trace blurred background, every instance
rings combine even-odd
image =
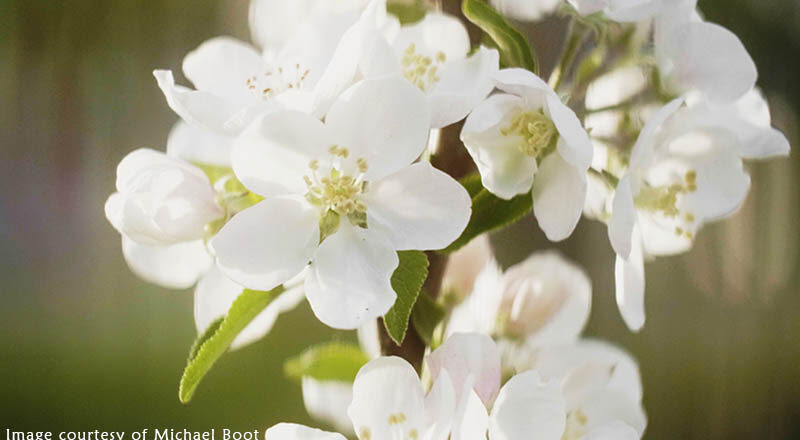
[[[332,336],[304,306],[281,318],[268,338],[223,358],[211,372],[187,407],[178,403],[177,386],[194,333],[191,291],[170,291],[144,284],[127,269],[122,257],[118,235],[104,219],[103,202],[114,189],[115,166],[126,153],[141,146],[162,149],[175,116],[166,105],[151,73],[155,67],[179,70],[183,55],[209,37],[226,33],[248,41],[247,0],[66,0],[0,0],[0,286],[0,428],[19,430],[128,430],[174,427],[195,430],[227,427],[238,430],[263,429],[279,421],[310,423],[302,406],[299,384],[283,379],[282,360]],[[749,164],[754,186],[745,205],[736,217],[704,229],[692,251],[680,257],[662,258],[647,266],[647,325],[639,335],[627,332],[613,301],[613,257],[603,224],[583,220],[573,237],[557,247],[586,268],[594,283],[593,311],[587,334],[622,344],[638,358],[644,380],[649,439],[800,439],[800,284],[798,252],[800,237],[800,163],[796,114],[800,111],[800,4],[795,0],[700,0],[700,6],[708,19],[737,32],[759,66],[759,82],[772,106],[774,125],[786,133],[795,148],[791,159]],[[550,246],[528,221],[493,237],[505,265],[521,260],[529,249]],[[530,29],[537,45],[547,45],[547,28]]]

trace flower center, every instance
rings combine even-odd
[[[285,91],[292,89],[301,89],[311,70],[304,67],[297,62],[296,64],[287,66],[283,65],[278,65],[266,70],[262,75],[254,75],[246,79],[246,85],[247,89],[259,95],[262,99],[267,100]]]
[[[431,86],[439,82],[438,69],[446,60],[446,55],[440,51],[433,58],[420,54],[416,53],[416,46],[412,42],[403,53],[401,62],[403,69],[403,76],[410,82],[424,92]]]
[[[305,196],[310,203],[321,208],[320,226],[322,239],[337,231],[341,216],[346,217],[353,225],[367,228],[367,209],[361,197],[367,190],[368,182],[364,180],[364,174],[368,168],[367,160],[361,158],[355,159],[355,168],[358,172],[354,177],[343,170],[343,164],[349,157],[349,149],[333,144],[328,150],[331,157],[330,164],[323,167],[318,160],[313,160],[309,163],[310,175],[305,175],[304,180],[308,190]]]
[[[655,186],[644,185],[634,199],[636,207],[643,210],[660,213],[666,217],[675,218],[680,218],[689,224],[694,223],[695,217],[693,213],[681,211],[678,206],[679,196],[697,191],[696,171],[690,169],[685,175],[682,182],[669,185]],[[691,239],[693,238],[692,233],[680,227],[676,227],[675,234],[681,236]]]
[[[551,119],[546,116],[540,109],[539,111],[529,111],[521,112],[514,117],[508,126],[501,128],[500,133],[505,136],[520,136],[525,140],[518,145],[519,150],[526,155],[537,158],[541,157],[551,146],[553,146],[558,137],[558,133],[556,128]]]

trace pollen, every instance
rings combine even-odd
[[[682,179],[675,179],[679,182],[667,185],[653,186],[644,184],[634,199],[635,206],[639,209],[657,213],[681,222],[673,231],[676,236],[693,239],[693,235],[690,231],[694,229],[693,225],[697,219],[693,213],[682,210],[679,204],[680,199],[686,195],[697,191],[697,174],[695,170],[689,170],[684,174]]]
[[[307,190],[305,197],[312,204],[321,208],[320,226],[323,239],[338,229],[339,223],[339,217],[345,217],[353,224],[360,227],[366,227],[366,206],[362,198],[368,187],[368,182],[363,178],[368,166],[366,159],[359,157],[354,160],[350,159],[350,152],[347,148],[337,145],[331,145],[328,149],[328,157],[321,160],[315,159],[309,162],[309,173],[303,177]]]
[[[411,43],[403,53],[401,61],[403,72],[403,76],[410,82],[421,90],[425,91],[440,81],[439,73],[439,69],[446,61],[446,55],[442,51],[438,52],[432,57],[427,56],[417,53],[415,44]]]
[[[400,412],[402,413],[391,414],[388,418],[388,424],[391,425],[396,425],[402,423],[406,421],[406,417],[404,413]]]
[[[504,136],[520,136],[525,140],[518,145],[519,150],[526,155],[536,158],[541,157],[546,150],[553,145],[558,136],[557,130],[551,119],[546,116],[541,110],[537,111],[531,111],[521,112],[513,118],[510,124],[500,129],[500,133]]]
[[[287,90],[294,89],[302,89],[304,84],[310,73],[310,69],[303,67],[300,63],[296,63],[286,66],[281,65],[267,70],[261,75],[254,75],[246,78],[245,83],[246,88],[256,93],[262,99],[267,100]]]

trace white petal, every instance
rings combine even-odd
[[[520,68],[508,68],[500,70],[493,75],[496,83],[496,87],[504,92],[520,96],[535,102],[541,102],[544,96],[555,93],[549,85],[540,78],[528,70]]]
[[[226,99],[207,92],[191,90],[185,87],[176,85],[171,71],[163,70],[154,70],[154,75],[160,88],[164,94],[168,104],[172,110],[187,122],[202,125],[212,130],[222,133],[236,134],[238,129],[233,129],[227,125],[228,120],[241,110],[241,105],[234,101]]]
[[[425,97],[421,91],[400,77],[386,77],[384,78],[363,80],[343,93],[327,113],[326,123],[335,137],[337,144],[349,149],[352,156],[366,159],[369,167],[365,179],[374,181],[401,169],[414,161],[425,149],[429,131],[430,111]]]
[[[636,223],[637,216],[634,204],[634,199],[631,188],[630,175],[626,175],[619,181],[614,195],[612,216],[608,226],[608,235],[613,248],[618,255],[625,259],[630,255],[633,229]]]
[[[559,440],[564,432],[566,421],[566,415],[565,404],[560,385],[555,381],[543,382],[536,371],[531,370],[512,377],[502,388],[492,410],[489,426],[489,435],[492,440],[526,440],[530,438],[532,433],[536,433],[536,438],[543,440]]]
[[[308,16],[316,0],[295,0],[291,1],[273,0],[251,0],[249,11],[249,22],[253,40],[264,49],[278,50],[292,34],[295,28]]]
[[[666,63],[671,63],[671,69],[666,70],[668,81],[682,91],[699,90],[714,102],[730,102],[737,99],[754,87],[757,76],[756,66],[744,46],[735,34],[721,26],[706,22],[688,22],[673,29],[665,39],[660,50],[669,61],[661,61],[662,69]]]
[[[470,48],[469,36],[466,28],[460,20],[452,15],[436,12],[429,12],[423,19],[413,24],[401,27],[400,31],[394,43],[396,52],[401,53],[414,43],[416,53],[420,53],[427,56],[434,55],[438,52],[444,53],[448,62],[465,58]]]
[[[293,194],[304,194],[307,189],[302,176],[310,174],[309,164],[312,159],[323,159],[327,157],[327,149],[334,143],[323,123],[312,116],[298,112],[288,111],[269,114],[261,118],[248,128],[235,142],[232,161],[234,171],[239,180],[249,189],[266,197]]]
[[[468,244],[457,251],[451,254],[448,260],[442,282],[444,289],[452,290],[459,299],[465,299],[472,291],[479,273],[492,261],[492,251],[487,233],[472,240]]]
[[[211,323],[226,316],[231,306],[245,288],[231,280],[216,267],[212,267],[196,286],[194,297],[194,314],[196,327],[199,334],[203,333]],[[239,349],[262,338],[270,331],[279,315],[284,312],[292,309],[305,297],[302,288],[296,287],[282,293],[273,301],[246,327],[239,334],[231,345],[231,350]]]
[[[319,320],[331,327],[339,329],[356,329],[368,320],[383,316],[397,300],[389,279],[399,263],[395,249],[382,237],[372,230],[355,227],[343,220],[338,231],[324,240],[315,255],[309,276],[306,281],[306,293],[312,309]]]
[[[602,389],[598,389],[593,395],[587,396],[587,398],[580,407],[587,419],[586,429],[591,430],[612,422],[618,420],[623,422],[635,430],[639,436],[644,433],[647,423],[647,418],[641,405],[638,401],[631,400],[628,395],[616,388],[608,386]]]
[[[366,197],[368,225],[378,228],[390,239],[396,250],[426,250],[441,249],[447,246],[460,236],[467,224],[471,214],[471,199],[463,186],[442,171],[435,169],[429,162],[420,162],[405,168],[374,183]]]
[[[486,334],[494,334],[497,325],[498,315],[502,297],[497,292],[502,292],[503,284],[503,273],[497,262],[492,259],[485,263],[484,267],[480,270],[475,278],[474,287],[464,301],[455,307],[447,321],[446,336],[450,336],[456,333],[469,333],[474,332]],[[453,262],[452,257],[447,266]]]
[[[364,353],[371,359],[378,358],[381,354],[380,339],[378,324],[378,320],[369,320],[357,329],[357,336],[359,344]]]
[[[656,136],[662,126],[684,103],[684,99],[680,97],[671,101],[662,107],[650,116],[640,133],[632,149],[630,160],[630,168],[634,169],[640,167],[645,166],[651,159],[656,147]]]
[[[429,97],[432,111],[431,116],[431,128],[439,128],[452,124],[462,119],[485,98],[494,87],[492,76],[498,69],[499,57],[498,51],[481,46],[475,54],[467,58],[452,61],[445,64],[440,71],[440,80],[430,92]]]
[[[508,334],[526,339],[531,346],[539,346],[572,342],[579,336],[588,320],[591,307],[591,282],[584,270],[554,251],[533,253],[528,259],[508,269],[503,278],[502,294],[503,298],[503,318]]]
[[[633,238],[631,252],[628,258],[624,259],[618,255],[616,258],[615,267],[616,300],[621,314],[628,327],[633,331],[638,331],[643,327],[645,320],[644,300],[645,278],[641,239],[638,227],[634,227]]]
[[[208,92],[217,96],[242,102],[254,101],[254,96],[248,88],[247,79],[257,75],[261,74],[262,63],[260,53],[248,44],[229,37],[217,37],[206,41],[186,56],[183,61],[183,70],[185,75],[195,86],[198,91]]]
[[[286,198],[272,198],[263,201],[235,215],[221,230],[211,242],[217,256],[218,265],[227,276],[246,287],[257,290],[270,290],[298,274],[310,261],[319,243],[319,229],[317,212],[302,200]]]
[[[739,116],[747,124],[735,124],[741,129],[740,135],[743,145],[743,156],[747,158],[761,158],[777,156],[785,156],[789,154],[790,148],[789,142],[784,134],[770,126],[771,122],[771,117],[768,104],[759,90],[755,88],[737,101],[734,106]]]
[[[507,94],[495,94],[479,105],[467,118],[460,136],[462,141],[476,164],[481,175],[483,186],[498,197],[509,199],[516,195],[528,192],[531,188],[537,168],[536,159],[521,152],[519,148],[521,137],[501,135],[500,129],[522,109],[523,101],[518,97]]]
[[[462,396],[457,408],[454,423],[451,434],[450,440],[486,440],[486,435],[489,424],[489,416],[486,407],[478,395],[474,390],[468,388],[462,392]]]
[[[571,379],[575,379],[574,370],[588,368],[603,368],[611,372],[610,377],[606,377],[601,385],[611,387],[622,391],[631,401],[640,402],[642,398],[642,384],[637,362],[629,353],[605,341],[582,338],[572,343],[558,346],[539,347],[533,367],[547,380],[558,380],[564,383],[564,393],[568,410],[580,407],[586,395],[586,390],[576,386],[581,384]]]
[[[494,341],[486,335],[475,333],[458,333],[452,335],[438,348],[425,358],[435,381],[442,370],[447,370],[459,395],[459,399],[464,398],[460,391],[470,376],[475,379],[471,386],[486,405],[490,406],[496,395],[500,385],[501,366],[500,361],[500,353]]]
[[[593,148],[592,144],[586,132],[574,112],[561,101],[558,97],[553,94],[548,94],[546,98],[547,108],[554,124],[559,133],[560,137],[557,147],[559,154],[568,162],[577,168],[586,170],[592,162]]]
[[[170,131],[167,143],[167,154],[190,162],[223,166],[231,166],[231,151],[233,138],[208,129],[200,125],[192,124],[179,120]]]
[[[352,423],[347,415],[347,408],[352,401],[353,391],[353,383],[336,381],[321,381],[308,377],[302,377],[302,393],[304,403],[307,413],[315,419],[329,424],[339,431],[350,435],[354,435]]]
[[[347,411],[359,438],[364,439],[370,438],[379,439],[410,438],[409,433],[414,429],[420,436],[424,431],[425,420],[424,407],[424,391],[416,372],[406,360],[396,357],[381,357],[371,361],[360,370],[353,384],[353,400]]]
[[[455,416],[457,402],[456,397],[456,393],[451,378],[446,370],[442,370],[425,399],[425,407],[426,425],[428,430],[425,440],[447,440],[450,433],[452,423]],[[478,403],[483,406],[479,399]]]
[[[546,15],[553,13],[561,2],[558,0],[539,0],[535,1],[521,0],[491,0],[492,5],[505,16],[524,21],[536,21],[543,18]]]
[[[280,423],[268,429],[265,433],[265,440],[346,440],[345,437],[338,433],[328,432],[302,425],[286,423]]]
[[[192,286],[206,272],[213,262],[202,240],[186,242],[165,246],[155,246],[140,244],[124,236],[122,236],[122,249],[125,260],[132,271],[144,280],[167,288],[184,289]]]
[[[629,100],[648,86],[649,79],[646,75],[646,71],[640,66],[635,65],[617,68],[608,73],[601,76],[590,84],[586,93],[585,104],[587,109],[597,110],[605,107],[614,106]]]
[[[593,429],[582,437],[583,440],[638,440],[641,438],[638,432],[629,425],[621,421],[617,420]]]
[[[532,192],[534,213],[540,227],[550,241],[560,241],[570,236],[579,221],[585,201],[587,188],[586,171],[579,169],[563,159],[559,153],[552,153],[543,160],[535,179]]]

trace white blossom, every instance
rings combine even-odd
[[[572,233],[580,217],[586,194],[586,172],[592,160],[592,145],[576,114],[565,105],[550,87],[535,75],[522,69],[504,69],[495,75],[496,86],[505,93],[492,95],[469,115],[461,133],[461,139],[478,167],[484,187],[505,200],[530,191],[533,197],[534,213],[540,226],[551,241],[564,240]]]
[[[646,255],[672,255],[688,249],[701,225],[734,212],[742,202],[748,191],[750,180],[743,168],[737,138],[733,133],[721,127],[693,126],[691,120],[680,117],[683,99],[676,99],[653,114],[642,130],[632,150],[627,173],[620,179],[614,195],[613,210],[608,229],[609,237],[617,255],[615,274],[618,303],[624,319],[631,329],[638,330],[644,323],[644,273],[643,260]]]
[[[385,0],[373,0],[357,24],[348,31],[337,50],[336,61],[342,61],[341,72],[347,71],[353,80],[360,77],[373,78],[400,73],[404,78],[423,92],[432,110],[430,124],[432,128],[444,127],[462,119],[489,94],[493,87],[491,76],[499,67],[499,55],[497,50],[480,46],[474,54],[467,56],[471,49],[466,27],[455,17],[439,12],[428,12],[422,20],[396,29],[385,22]],[[344,54],[355,54],[348,64],[344,62],[348,57]],[[345,73],[337,78],[346,78]]]
[[[571,5],[582,15],[588,15],[601,12],[609,19],[618,22],[638,22],[652,18],[658,15],[662,10],[662,8],[666,8],[664,0],[568,0]]]
[[[471,201],[464,188],[451,178],[426,162],[411,164],[425,148],[428,131],[428,114],[424,99],[419,91],[400,78],[388,78],[362,81],[343,94],[328,112],[324,123],[309,115],[298,112],[280,112],[261,117],[241,136],[234,148],[232,167],[245,187],[267,199],[233,216],[212,241],[220,268],[234,280],[249,288],[268,290],[296,275],[311,262],[310,271],[305,283],[305,292],[315,313],[321,321],[335,328],[356,328],[368,320],[384,314],[394,302],[396,296],[390,285],[390,276],[399,263],[396,251],[412,249],[426,250],[444,248],[459,236],[469,220]]]
[[[138,149],[127,155],[120,163],[117,169],[116,192],[109,197],[105,206],[106,217],[121,234],[137,242],[148,245],[166,245],[197,240],[205,236],[205,228],[208,223],[222,216],[222,211],[215,201],[215,194],[206,175],[201,170],[186,162],[149,149]]]

